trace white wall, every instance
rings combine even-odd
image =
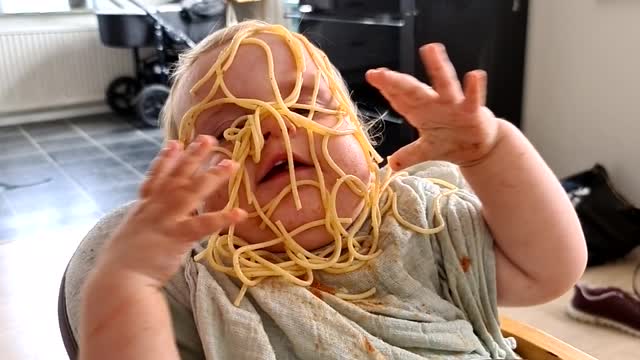
[[[58,14],[33,14],[0,16],[0,125],[56,119],[108,111],[105,101],[105,91],[112,80],[119,76],[133,74],[134,68],[131,50],[125,49],[107,48],[100,41],[96,15],[86,12],[75,12]]]
[[[525,85],[524,131],[560,178],[591,166],[599,161],[608,169],[615,186],[636,205],[640,207],[640,0],[531,0]]]

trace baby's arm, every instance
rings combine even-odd
[[[579,222],[571,204],[557,179],[538,153],[520,131],[508,122],[498,119],[485,106],[486,74],[480,70],[466,74],[464,91],[442,45],[432,44],[421,48],[421,56],[433,81],[433,88],[408,75],[384,69],[371,70],[367,74],[368,81],[380,90],[396,110],[418,129],[420,136],[418,140],[394,153],[389,164],[396,170],[427,160],[444,160],[459,164],[464,176],[483,204],[483,214],[495,239],[498,300],[500,305],[532,305],[548,301],[562,294],[578,280],[586,266],[586,246]]]
[[[244,219],[247,213],[239,209],[190,216],[192,212],[205,196],[224,183],[237,166],[231,162],[224,162],[207,171],[197,171],[209,158],[214,140],[208,137],[201,136],[184,152],[176,142],[170,142],[154,161],[148,178],[141,187],[139,200],[105,245],[83,289],[80,326],[80,359],[179,359],[168,306],[161,289],[179,268],[182,261],[196,240]]]
[[[511,124],[501,121],[498,141],[491,153],[475,166],[462,167],[462,173],[482,202],[484,217],[496,241],[496,258],[498,297],[501,306],[533,305],[549,301],[563,294],[580,278],[586,265],[586,246],[580,224],[573,208],[560,183],[538,153],[522,134]]]

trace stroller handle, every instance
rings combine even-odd
[[[191,48],[195,47],[196,43],[192,40],[185,34],[181,31],[177,30],[173,27],[166,23],[163,19],[152,12],[137,0],[128,0],[143,11],[148,16],[152,18],[159,26],[163,28],[168,35],[176,42],[183,42]]]

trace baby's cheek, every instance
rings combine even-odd
[[[333,159],[346,174],[353,175],[368,183],[369,173],[369,169],[368,162],[366,158],[364,150],[356,138],[352,135],[348,135],[346,136],[336,136],[331,139],[329,143],[329,151]]]

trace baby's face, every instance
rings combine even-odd
[[[251,189],[259,204],[264,206],[290,184],[283,133],[277,121],[272,116],[264,115],[260,121],[265,143],[260,160],[256,163],[249,156],[243,165],[247,173]],[[228,90],[238,98],[257,99],[274,104],[275,98],[268,76],[267,58],[262,48],[254,45],[241,45],[230,68],[224,74],[224,80]],[[306,128],[297,128],[288,132],[295,164],[296,180],[318,180],[312,157],[312,151],[316,153],[326,184],[326,190],[330,193],[339,176],[329,165],[322,154],[322,135],[314,135],[315,148],[311,148]],[[325,214],[319,189],[311,186],[298,186],[302,208],[297,211],[292,194],[286,195],[270,218],[272,222],[281,221],[288,231],[312,221],[323,219]],[[368,185],[370,175],[369,162],[362,147],[353,135],[331,136],[328,143],[328,151],[335,163],[347,174],[354,175]],[[176,118],[182,118],[183,114],[205,97],[211,89],[215,76],[192,96],[188,90],[203,77],[215,62],[223,47],[219,47],[209,51],[199,58],[186,75],[180,89],[177,100]],[[226,104],[205,110],[197,119],[195,133],[215,136],[226,149],[233,150],[233,144],[223,138],[223,131],[229,128],[234,120],[251,112],[234,104]],[[276,81],[283,99],[287,97],[294,88],[297,73],[294,58],[289,47],[280,36],[268,34],[255,35],[269,45],[273,55]],[[236,227],[235,234],[249,242],[256,243],[267,241],[277,237],[268,227],[259,229],[260,219],[256,216]],[[339,217],[355,219],[360,211],[361,197],[355,194],[344,184],[338,192],[336,207]],[[332,242],[334,238],[321,226],[299,234],[294,239],[309,251]],[[303,84],[298,104],[311,104],[317,68],[308,52],[304,50],[306,66],[303,76]],[[325,81],[321,81],[315,105],[325,108],[336,109],[338,105],[335,95]],[[223,186],[205,201],[205,211],[216,211],[224,208],[229,199],[227,186]],[[315,113],[313,120],[324,126],[331,127],[338,123],[337,116]],[[251,213],[255,211],[253,205],[249,205],[243,187],[239,193],[240,207]],[[348,120],[340,128],[344,130],[356,128]],[[309,112],[298,109],[294,111],[306,117]],[[214,99],[225,97],[219,89]],[[271,250],[282,251],[282,246]]]

